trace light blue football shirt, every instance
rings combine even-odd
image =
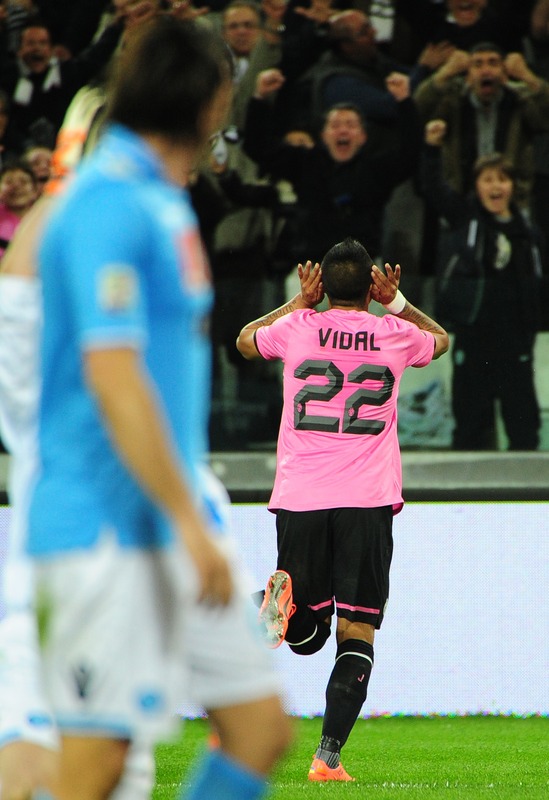
[[[43,288],[44,322],[42,349],[42,395],[39,418],[39,444],[41,468],[30,509],[28,550],[36,556],[48,556],[67,550],[92,547],[105,527],[115,528],[122,545],[142,547],[164,546],[173,537],[167,519],[156,509],[121,462],[108,437],[95,400],[84,382],[82,353],[89,349],[129,346],[141,351],[170,425],[184,475],[199,493],[198,465],[206,458],[211,356],[206,324],[213,297],[210,278],[194,212],[186,193],[165,178],[160,161],[142,139],[122,126],[112,126],[105,134],[101,143],[69,186],[49,220],[38,257]]]

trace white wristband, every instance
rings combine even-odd
[[[395,298],[388,304],[384,305],[384,308],[390,313],[396,315],[400,314],[403,311],[407,301],[403,294],[398,289]]]

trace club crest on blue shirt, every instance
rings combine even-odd
[[[101,270],[98,282],[98,299],[100,307],[106,312],[118,312],[125,311],[135,306],[138,298],[138,280],[136,271],[132,266],[125,264],[110,264]]]

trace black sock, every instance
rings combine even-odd
[[[310,655],[316,653],[322,648],[329,637],[331,629],[329,624],[324,621],[318,621],[308,609],[306,615],[301,615],[298,608],[293,616],[290,620],[286,637],[286,641],[291,650],[298,655]]]
[[[315,758],[318,758],[325,762],[330,769],[334,769],[339,765],[341,744],[338,740],[323,735],[315,754]]]
[[[373,665],[374,653],[373,647],[370,643],[360,640],[352,639],[345,641],[338,646],[336,656],[336,661],[326,689],[326,708],[323,725],[322,735],[339,742],[341,748],[345,744],[363,705],[367,695],[367,687]]]

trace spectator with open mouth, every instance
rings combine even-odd
[[[502,153],[484,154],[477,160],[473,169],[474,190],[466,197],[454,191],[442,178],[440,153],[448,128],[444,121],[434,119],[426,125],[421,175],[426,193],[431,197],[445,223],[440,235],[437,264],[437,316],[454,334],[452,384],[452,405],[454,418],[453,447],[458,450],[496,449],[495,422],[495,401],[499,402],[508,448],[512,450],[536,450],[539,444],[540,415],[534,380],[534,344],[541,317],[543,266],[543,241],[538,230],[514,202],[515,174],[513,166]]]
[[[442,119],[447,125],[447,132],[441,145],[441,153],[443,176],[453,190],[465,196],[473,187],[473,167],[478,157],[497,151],[504,154],[513,166],[515,174],[514,199],[519,207],[530,211],[534,172],[534,144],[537,134],[549,131],[549,84],[530,69],[521,53],[513,52],[506,55],[494,42],[480,42],[468,52],[456,49],[445,63],[432,76],[421,83],[414,94],[418,112],[424,124],[433,119]],[[438,209],[431,196],[427,193],[424,197],[424,232],[422,262],[425,266],[434,264],[436,246]]]
[[[32,145],[23,153],[23,160],[30,168],[35,176],[38,195],[41,195],[47,182],[51,176],[51,172],[53,151],[47,147],[38,145],[34,146]]]
[[[476,45],[468,52],[456,50],[444,65],[418,87],[414,95],[419,113],[425,122],[435,118],[448,122],[448,132],[443,145],[444,175],[454,189],[466,193],[471,187],[472,166],[479,156],[496,151],[504,153],[513,163],[517,174],[516,197],[518,204],[528,206],[533,174],[532,151],[534,135],[549,130],[549,84],[532,71],[520,53],[504,54],[494,42],[484,42]]]
[[[38,196],[35,177],[31,169],[25,163],[16,161],[6,165],[0,173],[0,259],[20,223],[22,218],[31,208]]]
[[[373,152],[369,146],[368,121],[364,119],[358,106],[348,102],[337,103],[326,112],[319,135],[309,141],[273,135],[273,106],[266,100],[282,86],[285,77],[280,70],[265,70],[258,76],[255,97],[250,101],[244,135],[244,149],[271,178],[290,180],[297,198],[296,212],[293,222],[291,254],[297,264],[309,253],[312,260],[320,260],[333,243],[351,235],[367,243],[372,253],[378,253],[381,242],[384,210],[393,190],[412,173],[420,151],[420,131],[414,104],[410,96],[410,78],[406,75],[394,72],[386,80],[386,93],[395,99],[398,112],[397,143],[380,152]]]

